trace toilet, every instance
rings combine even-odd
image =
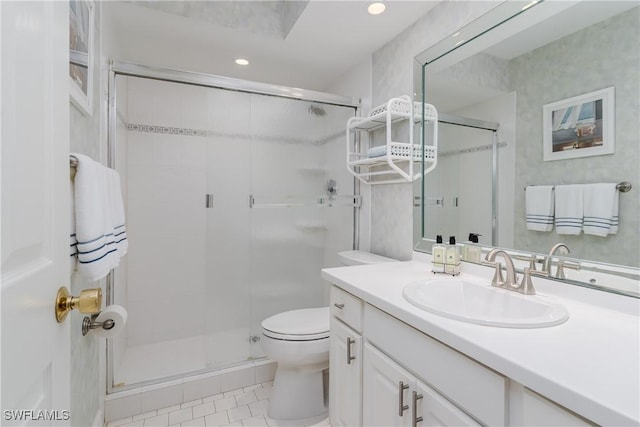
[[[262,348],[266,356],[277,363],[277,367],[267,413],[274,420],[295,420],[317,418],[328,415],[328,402],[325,398],[326,385],[324,379],[328,377],[324,374],[329,366],[329,332],[330,314],[329,307],[319,307],[293,310],[280,313],[265,319],[262,323]],[[347,266],[391,262],[396,260],[361,251],[345,251],[338,254],[342,265]]]

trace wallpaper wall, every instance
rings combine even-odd
[[[546,253],[553,244],[562,241],[570,247],[572,256],[617,264],[638,266],[640,259],[640,240],[637,233],[640,228],[640,154],[638,137],[640,133],[639,117],[640,69],[640,8],[635,8],[514,59],[511,66],[511,84],[517,95],[516,137],[518,142],[516,152],[515,247]],[[620,230],[618,234],[602,237],[581,234],[577,236],[559,235],[554,231],[546,233],[527,231],[524,220],[524,186],[536,184],[563,184],[630,181],[634,187],[631,191],[620,195]],[[544,162],[541,137],[542,121],[542,105],[611,86],[615,87],[615,154]]]

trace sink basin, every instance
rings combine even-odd
[[[546,297],[537,295],[522,295],[514,292],[493,287],[488,283],[470,281],[457,278],[439,278],[412,282],[404,287],[403,296],[410,303],[422,309],[435,314],[470,323],[500,327],[513,328],[539,328],[557,325],[566,321],[569,317],[567,310],[561,305],[546,300]]]

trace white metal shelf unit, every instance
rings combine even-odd
[[[348,120],[346,129],[347,137],[346,158],[348,170],[361,181],[368,184],[382,184],[411,182],[428,173],[436,167],[437,161],[437,136],[438,126],[437,111],[432,105],[416,102],[412,102],[409,96],[404,95],[400,97],[391,99],[386,103],[373,109],[367,117],[353,117]],[[357,149],[356,142],[356,133],[361,132],[371,132],[386,126],[386,143],[382,152],[374,153],[370,150],[366,152]],[[423,108],[425,125],[430,124],[433,140],[433,145],[425,145],[423,150],[423,141],[419,144],[414,144],[414,123],[418,123],[422,120]],[[402,142],[392,141],[392,125],[405,121],[408,125],[408,142]],[[416,164],[424,162],[424,171]],[[386,178],[372,179],[377,176],[381,177],[386,175]]]

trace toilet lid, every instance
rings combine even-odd
[[[277,314],[266,319],[262,323],[263,332],[268,336],[279,339],[296,340],[313,340],[329,337],[329,328],[330,316],[329,307],[316,308],[292,310]]]

